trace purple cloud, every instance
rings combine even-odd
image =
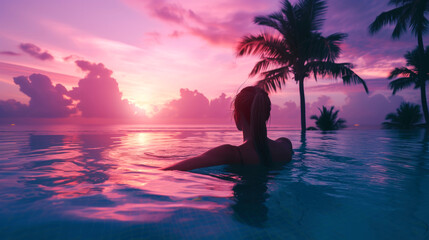
[[[14,56],[18,56],[21,54],[11,51],[0,51],[1,56],[2,55]]]
[[[161,120],[171,120],[173,123],[175,119],[200,119],[206,117],[210,105],[208,99],[202,94],[196,90],[192,91],[188,89],[180,89],[180,98],[171,101],[163,106],[159,112],[155,116],[156,119]]]
[[[174,30],[176,31],[173,31],[170,35],[169,33],[169,37],[176,38],[177,38],[181,37],[184,33],[180,31]]]
[[[225,21],[207,21],[203,20],[197,25],[188,27],[191,33],[195,36],[197,36],[215,45],[223,45],[234,46],[237,44],[241,37],[253,31],[257,27],[251,23],[256,13],[238,12],[227,17]]]
[[[8,99],[10,100],[0,100],[0,118],[7,118],[24,117],[28,116],[29,110],[28,105],[23,104],[13,99]]]
[[[389,96],[387,99],[384,95],[378,94],[371,96],[366,95],[365,93],[350,93],[346,101],[346,104],[342,106],[340,113],[344,119],[345,118],[349,124],[356,124],[370,126],[380,126],[385,119],[386,115],[391,112],[395,112],[396,108],[399,107],[400,103],[405,100],[401,97],[396,95],[394,96]]]
[[[207,115],[207,116],[211,118],[215,118],[227,120],[227,119],[231,120],[232,118],[232,111],[231,106],[232,98],[230,97],[226,97],[226,93],[222,93],[219,97],[211,100],[209,105],[209,109]]]
[[[79,60],[75,62],[80,69],[87,73],[84,79],[79,80],[78,87],[74,87],[68,94],[72,99],[79,101],[77,108],[81,113],[83,117],[110,118],[118,118],[131,117],[134,113],[135,107],[129,103],[127,99],[122,99],[122,94],[119,90],[117,81],[111,77],[112,71],[108,69],[101,63],[97,64],[86,61]]]
[[[231,13],[228,13],[226,17],[218,18],[214,18],[184,7],[178,4],[165,0],[151,0],[143,3],[135,1],[129,1],[148,12],[154,17],[166,22],[176,24],[186,30],[186,33],[199,37],[215,45],[221,45],[234,46],[242,36],[257,28],[252,22],[254,16],[258,14],[252,11],[254,10],[242,11],[235,11]],[[169,36],[176,37],[180,36],[183,32],[175,31]],[[225,6],[216,6],[217,11],[225,11]],[[234,6],[234,8],[241,9],[244,7]]]
[[[79,81],[78,86],[69,91],[62,84],[53,85],[49,77],[41,74],[32,74],[29,78],[22,76],[13,78],[15,83],[20,86],[20,91],[30,97],[29,105],[23,104],[14,100],[0,101],[0,117],[5,118],[27,117],[32,118],[63,118],[68,117],[79,110],[82,117],[108,118],[121,118],[135,116],[142,120],[147,119],[143,111],[138,112],[136,107],[128,102],[128,100],[122,98],[122,93],[119,91],[118,84],[115,79],[111,77],[112,71],[104,67],[104,64],[95,64],[85,61],[75,61],[78,67],[87,73],[86,77]]]
[[[19,45],[20,49],[25,52],[32,56],[41,60],[53,60],[54,58],[51,54],[46,51],[43,52],[42,49],[35,45],[31,43],[23,43]]]
[[[65,61],[73,61],[80,60],[83,58],[77,55],[73,55],[73,54],[65,57],[63,57],[64,62]]]
[[[153,14],[162,19],[168,21],[176,22],[180,23],[183,22],[185,15],[192,13],[182,8],[178,5],[176,4],[166,3],[162,1],[153,1],[152,0],[151,5],[153,8]],[[156,4],[156,2],[160,3],[161,2],[163,4]]]
[[[288,101],[283,104],[283,107],[273,104],[271,107],[271,116],[268,124],[279,125],[298,126],[300,122],[300,108],[295,102],[291,101]]]
[[[28,78],[24,76],[14,77],[14,83],[20,86],[20,91],[30,97],[30,100],[28,108],[28,116],[33,117],[55,118],[58,117],[66,117],[75,112],[75,109],[71,108],[72,100],[66,98],[65,95],[67,92],[66,88],[60,84],[53,86],[52,82],[47,76],[40,74],[33,74]],[[11,102],[12,105],[19,106],[19,104]]]
[[[196,90],[192,91],[188,89],[180,89],[180,98],[172,100],[161,107],[161,110],[154,115],[151,120],[158,123],[226,123],[232,121],[231,108],[230,109],[232,98],[223,93],[217,98],[210,100],[201,93]]]

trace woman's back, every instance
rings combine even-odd
[[[285,138],[280,138],[274,141],[268,138],[268,145],[271,157],[271,161],[274,163],[286,163],[291,161],[293,149],[292,151],[292,145],[289,139]],[[238,159],[233,163],[237,164],[248,165],[254,165],[263,164],[261,161],[252,141],[247,141],[241,145],[236,147],[238,153],[235,158]]]

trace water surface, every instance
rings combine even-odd
[[[242,134],[231,127],[217,126],[0,126],[0,239],[429,239],[429,132],[422,130],[397,131],[391,130],[347,130],[323,133],[312,131],[303,136],[300,132],[274,126],[269,132],[270,138],[287,137],[291,139],[295,153],[292,162],[280,168],[267,171],[231,166],[221,166],[195,170],[191,172],[163,171],[158,169],[225,143],[240,144]]]

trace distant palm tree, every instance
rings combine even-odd
[[[397,110],[396,108],[396,113],[391,113],[387,115],[385,119],[391,121],[389,122],[383,122],[383,127],[389,129],[395,128],[402,129],[408,129],[416,126],[417,123],[421,120],[422,116],[420,112],[420,107],[421,106],[410,103],[403,102]]]
[[[313,115],[309,118],[316,120],[316,125],[319,129],[324,131],[329,130],[336,130],[341,129],[346,127],[345,122],[347,121],[341,118],[337,119],[339,110],[335,111],[334,110],[334,106],[333,106],[328,110],[324,105],[321,110],[319,107],[320,115],[320,116]]]
[[[275,29],[276,34],[260,33],[262,34],[245,36],[239,44],[237,48],[237,56],[250,55],[254,55],[260,58],[249,75],[252,76],[260,74],[262,79],[256,83],[268,91],[276,91],[281,88],[293,73],[294,80],[299,84],[301,115],[301,130],[306,131],[304,79],[313,75],[317,81],[317,76],[327,76],[335,78],[342,77],[344,84],[362,84],[367,93],[368,89],[363,79],[361,78],[351,70],[352,64],[348,63],[334,63],[341,51],[340,45],[347,35],[343,33],[335,33],[325,37],[320,33],[324,19],[322,18],[326,11],[326,2],[322,0],[301,0],[293,6],[288,0],[283,0],[281,10],[266,16],[258,16],[253,20],[257,24]]]
[[[424,53],[423,62],[421,65],[419,62],[419,56],[417,47],[415,50],[407,52],[404,56],[407,62],[406,65],[412,68],[403,67],[399,68],[395,68],[389,75],[389,80],[398,77],[401,77],[394,80],[389,83],[389,87],[393,90],[393,94],[400,90],[410,87],[414,85],[414,89],[420,88],[421,92],[421,98],[423,109],[423,113],[428,111],[427,101],[425,92],[425,85],[426,81],[429,81],[429,47],[427,47]],[[424,76],[423,81],[419,80],[419,75]]]
[[[418,43],[417,52],[417,68],[419,69],[423,68],[424,58],[424,51],[423,34],[429,30],[429,22],[425,15],[429,10],[429,0],[390,0],[389,4],[397,6],[395,8],[380,14],[369,27],[369,32],[373,34],[379,31],[383,27],[387,25],[396,24],[396,25],[392,33],[392,38],[395,39],[399,38],[408,28],[416,35]],[[421,91],[421,97],[423,110],[426,123],[429,126],[429,114],[426,100],[425,77],[423,71],[418,71],[418,79]]]

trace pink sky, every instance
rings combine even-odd
[[[207,120],[219,114],[225,117],[229,112],[228,103],[241,87],[253,84],[258,78],[247,78],[257,59],[249,57],[236,58],[235,46],[242,36],[264,30],[251,22],[254,16],[272,13],[279,8],[279,0],[222,0],[218,1],[172,0],[112,0],[100,2],[79,0],[73,1],[38,0],[6,1],[0,10],[0,100],[14,99],[28,105],[30,97],[21,91],[13,78],[21,75],[28,77],[34,73],[46,75],[52,82],[52,88],[59,84],[68,91],[76,93],[73,89],[78,87],[91,71],[76,64],[77,59],[93,66],[102,63],[104,71],[111,71],[107,79],[112,79],[112,88],[105,90],[102,96],[115,96],[112,105],[133,109],[154,119],[178,118],[197,119],[199,114],[188,113],[186,108],[191,108],[195,97],[207,113],[201,117]],[[350,34],[343,46],[343,55],[340,60],[355,64],[355,71],[366,80],[370,89],[370,95],[361,95],[364,89],[360,86],[344,86],[333,81],[321,79],[317,83],[310,79],[306,83],[306,99],[309,106],[307,115],[315,114],[321,99],[330,99],[326,103],[335,105],[354,121],[360,117],[353,115],[353,111],[360,111],[357,100],[368,102],[381,97],[387,101],[380,100],[380,109],[395,109],[398,99],[391,99],[385,78],[391,69],[404,64],[403,54],[414,47],[416,43],[412,36],[406,35],[398,41],[391,41],[389,28],[372,37],[367,34],[367,26],[378,14],[391,8],[386,1],[374,1],[330,0],[323,32],[327,34],[335,32],[344,32]],[[271,95],[272,102],[279,106],[278,112],[282,112],[290,118],[290,124],[294,124],[294,103],[299,109],[297,85],[291,79],[282,91]],[[398,93],[399,97],[408,101],[419,102],[417,92],[411,90]],[[73,94],[67,94],[64,101],[86,101]],[[381,112],[375,111],[370,117],[379,121]],[[272,122],[289,123],[289,120],[272,119]],[[85,115],[83,110],[75,114]],[[274,112],[272,117],[281,118]],[[185,98],[193,99],[187,103]]]

